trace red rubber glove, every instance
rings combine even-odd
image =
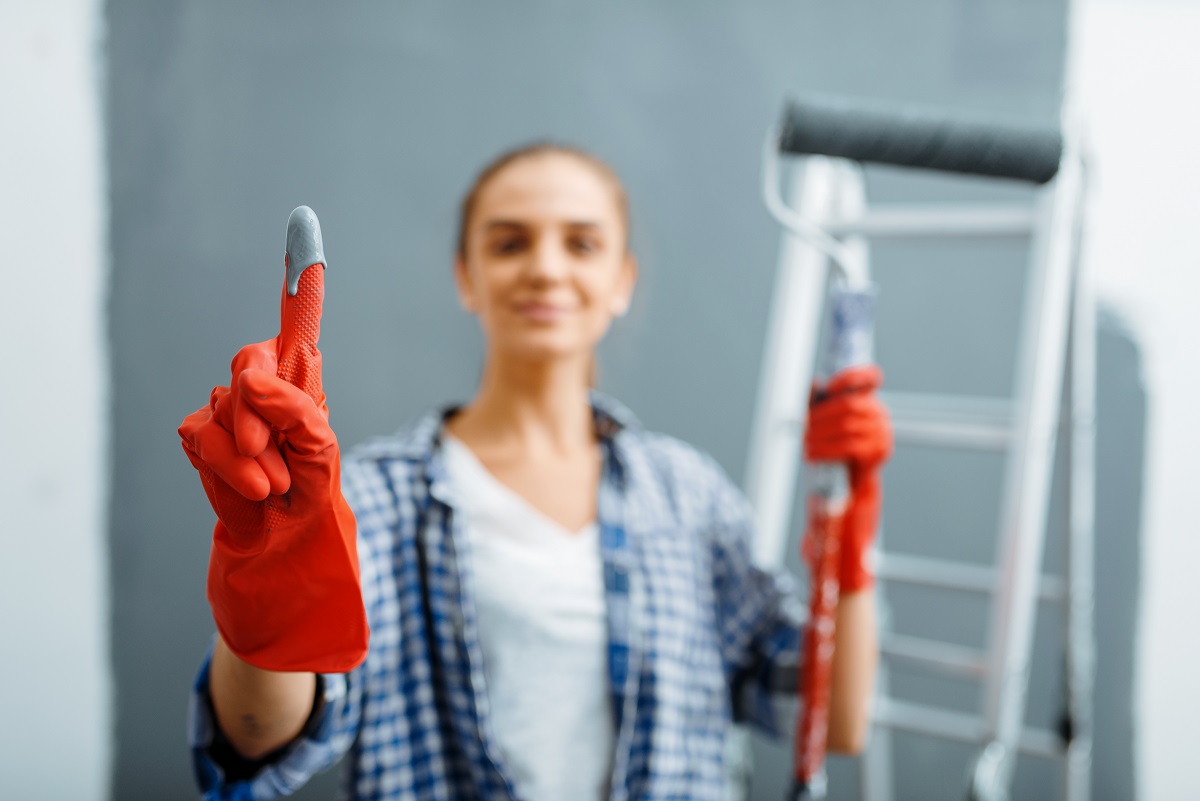
[[[359,580],[355,519],[340,487],[340,455],[321,385],[321,356],[317,347],[324,288],[324,261],[308,266],[299,276],[297,295],[291,297],[285,284],[281,301],[281,333],[275,338],[243,347],[232,360],[230,385],[213,388],[208,405],[185,418],[179,430],[185,452],[199,475],[216,516],[206,592],[221,636],[237,657],[260,668],[277,671],[348,672],[365,659],[369,635]],[[323,258],[315,215],[310,218],[316,245],[309,250]],[[289,250],[297,249],[289,222]]]
[[[869,560],[869,552],[879,525],[882,495],[880,472],[894,447],[890,415],[875,391],[882,385],[882,372],[876,365],[849,368],[836,374],[826,387],[813,393],[804,444],[805,456],[809,461],[845,462],[849,473],[850,494],[842,528],[840,578],[841,593],[850,593],[868,588],[874,584],[874,573]],[[809,542],[804,543],[807,558]]]

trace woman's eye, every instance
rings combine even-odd
[[[573,252],[584,254],[591,253],[599,249],[599,244],[596,240],[589,238],[583,237],[570,240],[570,246]]]
[[[492,245],[492,252],[499,255],[506,255],[518,252],[524,246],[524,241],[518,237],[497,240]]]

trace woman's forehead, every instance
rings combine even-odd
[[[592,167],[576,158],[562,154],[547,154],[517,160],[493,176],[481,189],[476,206],[476,222],[487,225],[497,218],[516,221],[567,220],[584,220],[600,223],[619,221],[620,215],[616,193],[609,179]]]

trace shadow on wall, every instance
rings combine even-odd
[[[1092,798],[1096,801],[1135,800],[1133,693],[1142,552],[1141,524],[1143,513],[1147,399],[1143,379],[1142,353],[1135,336],[1114,313],[1102,311],[1098,323],[1096,549],[1096,600],[1097,640],[1095,697],[1107,701],[1096,706]]]

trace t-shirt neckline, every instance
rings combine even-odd
[[[598,528],[598,521],[592,520],[577,530],[573,531],[547,515],[510,487],[497,478],[483,463],[467,444],[449,432],[443,432],[443,439],[447,446],[458,454],[461,463],[476,474],[476,478],[484,485],[488,487],[493,496],[502,502],[520,509],[522,513],[536,520],[542,525],[552,530],[563,538],[573,542],[586,539]]]

